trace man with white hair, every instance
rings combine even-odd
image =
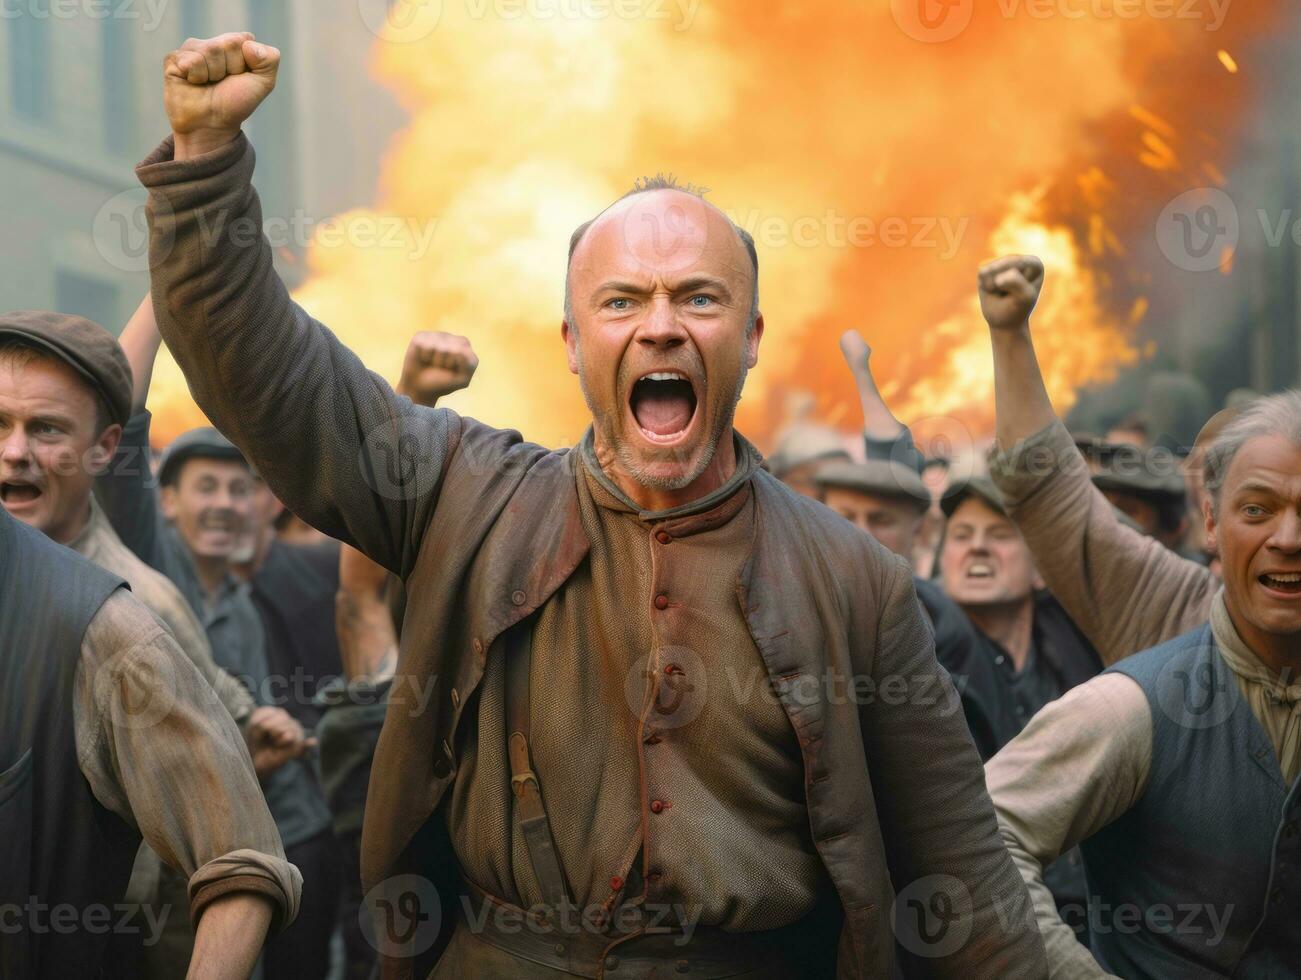
[[[245,452],[292,511],[404,578],[407,592],[399,663],[369,785],[361,869],[374,909],[388,912],[384,971],[409,976],[438,926],[420,894],[430,831],[446,827],[468,896],[435,977],[888,977],[894,952],[889,910],[898,902],[897,931],[933,977],[1042,977],[1045,962],[1024,886],[1001,842],[976,752],[952,701],[905,563],[824,508],[793,493],[760,469],[758,453],[733,430],[734,411],[764,333],[754,241],[698,195],[661,179],[644,183],[572,235],[562,340],[594,418],[592,428],[573,451],[550,451],[446,410],[422,408],[399,396],[287,296],[264,239],[232,231],[261,227],[250,146],[238,128],[273,88],[279,52],[242,33],[188,43],[165,60],[165,100],[173,134],[137,170],[151,197],[153,288],[160,329],[203,409]]]
[[[1291,391],[1260,400],[1224,429],[1206,451],[1206,537],[1222,558],[1224,578],[1200,624],[1190,632],[1126,659],[1047,706],[987,766],[987,778],[1007,844],[1031,888],[1054,977],[1287,977],[1301,961],[1301,932],[1294,923],[1301,887],[1296,870],[1301,854],[1301,685],[1294,680],[1301,665],[1301,392]],[[998,349],[1028,345],[1028,316],[1043,276],[1037,261],[1014,259],[986,271],[982,295]],[[1079,843],[1090,887],[1088,951],[1062,922],[1042,881],[1042,866]],[[1170,584],[1153,581],[1134,601],[1151,602],[1150,593]]]

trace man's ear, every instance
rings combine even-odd
[[[115,423],[107,427],[87,453],[86,462],[89,473],[93,476],[98,476],[107,469],[113,458],[121,438],[123,430],[121,424]]]
[[[177,489],[173,483],[160,487],[159,501],[163,516],[169,521],[175,521],[179,510],[179,505],[177,497]]]
[[[569,370],[575,375],[579,374],[580,357],[578,347],[578,331],[567,319],[562,321],[561,329],[562,337],[566,345]]]
[[[746,349],[746,364],[748,369],[753,369],[757,364],[759,347],[764,331],[764,320],[762,314],[758,314],[747,338]]]
[[[1217,524],[1212,504],[1211,494],[1207,493],[1202,496],[1202,504],[1205,532],[1205,549],[1212,554],[1218,554]]]

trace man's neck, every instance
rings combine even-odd
[[[91,514],[90,507],[90,499],[88,495],[76,512],[80,515],[78,519],[61,528],[53,530],[48,536],[57,543],[68,547],[83,533],[89,522]]]
[[[229,562],[224,558],[209,558],[196,555],[191,554],[200,584],[209,599],[215,598],[225,582],[230,570]]]
[[[964,611],[979,630],[1007,650],[1018,673],[1025,665],[1029,656],[1033,632],[1034,601],[1031,595],[1023,599],[1005,603],[963,606]]]
[[[1244,646],[1259,659],[1271,673],[1287,684],[1296,684],[1301,676],[1301,634],[1275,634],[1255,629],[1226,602],[1226,608],[1233,626]]]
[[[619,466],[615,454],[604,447],[598,433],[594,434],[593,449],[604,473],[635,504],[643,511],[652,512],[664,511],[684,506],[709,495],[727,483],[736,471],[737,463],[733,428],[729,425],[720,435],[715,453],[708,467],[690,485],[678,490],[649,487],[638,482]]]

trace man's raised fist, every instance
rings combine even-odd
[[[840,337],[839,345],[843,356],[851,371],[856,373],[865,372],[871,372],[869,367],[871,352],[870,347],[857,330],[847,330]]]
[[[274,88],[280,57],[279,49],[257,42],[252,33],[225,33],[209,39],[188,39],[180,48],[169,53],[164,60],[164,104],[175,138],[177,160],[196,156],[222,146],[236,137],[242,124]]]
[[[419,404],[432,406],[439,398],[468,386],[478,366],[478,360],[467,338],[443,332],[420,332],[413,337],[408,346],[397,391]]]
[[[983,315],[992,329],[1017,329],[1026,325],[1039,297],[1044,278],[1044,265],[1036,256],[1008,256],[996,260],[981,267],[978,274],[980,303]]]

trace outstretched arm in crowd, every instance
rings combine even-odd
[[[119,342],[131,367],[133,379],[132,415],[137,415],[145,410],[153,370],[162,341],[154,314],[152,295],[146,294],[119,336]]]
[[[133,380],[132,418],[126,423],[114,462],[96,481],[95,494],[114,530],[131,551],[152,567],[171,578],[177,570],[167,567],[168,556],[162,540],[163,521],[150,468],[150,417],[145,410],[154,365],[161,342],[150,296],[146,294],[118,338],[131,368]]]
[[[446,485],[490,503],[509,494],[543,450],[522,444],[518,434],[490,429],[443,409],[426,409],[398,395],[331,334],[292,301],[273,268],[271,248],[263,236],[245,233],[262,226],[261,207],[251,182],[255,155],[239,128],[274,87],[280,52],[246,34],[228,34],[208,40],[193,40],[167,57],[164,69],[164,98],[173,133],[136,172],[151,194],[152,290],[162,336],[184,373],[199,406],[244,453],[287,507],[324,533],[355,546],[389,570],[405,575],[413,567],[425,534],[457,533],[433,520],[440,495]],[[509,456],[520,465],[497,465]]]
[[[989,263],[979,271],[981,309],[990,327],[994,361],[998,451],[991,463],[991,473],[1029,546],[1044,581],[1108,664],[1182,634],[1205,621],[1220,582],[1206,569],[1173,553],[1156,541],[1122,524],[1103,495],[1093,486],[1086,463],[1053,409],[1034,350],[1029,320],[1044,281],[1044,265],[1034,256],[1011,256]]]
[[[397,636],[385,590],[391,586],[389,573],[351,546],[343,545],[340,554],[340,586],[336,606],[336,621],[344,670],[349,679],[378,683],[393,675],[397,658]],[[405,354],[401,377],[395,391],[421,406],[433,408],[439,399],[468,386],[479,362],[467,338],[441,332],[420,332],[412,338]]]
[[[870,367],[871,348],[856,330],[845,331],[840,340],[840,348],[854,380],[859,397],[863,416],[866,454],[867,459],[894,460],[921,472],[923,461],[907,426],[897,420],[886,404],[878,388]]]

